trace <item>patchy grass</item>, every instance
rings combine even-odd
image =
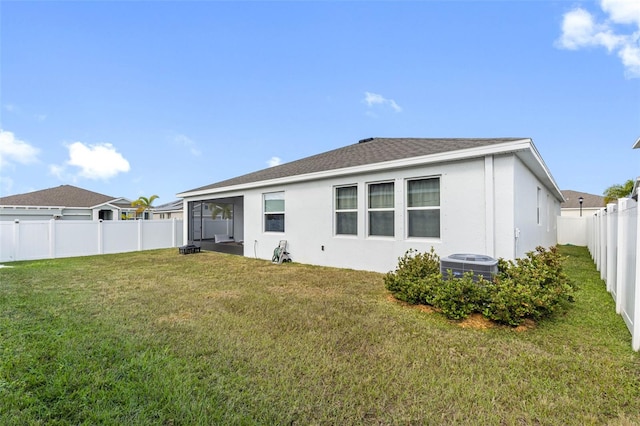
[[[630,350],[630,336],[584,247],[562,247],[568,273],[581,287],[569,312],[519,332],[507,327],[463,327],[429,311],[408,308],[389,299],[380,274],[295,264],[274,265],[264,261],[214,253],[180,256],[174,249],[90,257],[15,263],[0,271],[0,424],[9,424],[364,424],[640,424],[640,355]]]

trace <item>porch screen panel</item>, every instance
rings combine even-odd
[[[386,182],[388,183],[370,184],[369,187],[368,201],[369,233],[370,236],[394,236],[394,182]]]
[[[407,201],[408,237],[415,237],[436,238],[440,237],[440,178],[429,178],[427,179],[421,179],[411,180],[407,182]]]
[[[336,234],[341,235],[357,235],[357,186],[351,186],[347,187],[339,187],[335,189],[336,223]]]
[[[188,222],[189,226],[189,230],[188,241],[202,241],[202,202],[188,202],[188,211],[189,217]]]

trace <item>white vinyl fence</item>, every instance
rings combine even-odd
[[[616,312],[622,316],[632,335],[632,346],[634,350],[640,351],[640,238],[640,218],[638,214],[638,203],[632,199],[621,199],[616,203],[612,203],[587,219],[587,233],[588,247],[600,274],[616,303]]]
[[[183,229],[182,220],[93,221],[67,221],[54,219],[46,221],[0,221],[0,262],[81,256],[128,252],[163,248],[178,247],[183,242]]]

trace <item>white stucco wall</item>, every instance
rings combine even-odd
[[[580,208],[561,208],[561,216],[566,217],[580,217]],[[595,213],[599,212],[602,207],[592,208],[583,207],[582,212],[582,217],[592,217]]]
[[[552,216],[560,214],[559,201],[514,154],[503,154],[422,166],[356,174],[319,180],[202,195],[198,199],[243,197],[243,207],[235,211],[236,223],[243,223],[244,256],[270,259],[280,240],[288,240],[288,249],[294,262],[386,272],[396,268],[398,258],[411,248],[426,252],[433,246],[440,257],[463,252],[480,254],[511,259],[533,249],[538,245],[549,246],[556,243],[556,221]],[[406,180],[422,177],[440,177],[441,238],[407,238],[406,197]],[[371,183],[393,181],[395,185],[395,235],[391,237],[368,237],[367,185]],[[358,185],[358,234],[353,236],[334,235],[334,188],[346,185]],[[285,191],[285,233],[263,232],[263,193]],[[537,187],[541,188],[541,223],[537,224]],[[520,236],[516,243],[515,228],[520,229]],[[235,230],[236,240],[240,234],[241,230]]]
[[[513,246],[512,172],[508,171],[513,163],[501,158],[494,162],[492,158],[494,178],[486,179],[487,162],[484,158],[413,168],[358,175],[247,191],[244,195],[244,209],[245,255],[268,259],[281,238],[287,240],[292,258],[297,262],[386,272],[395,268],[398,258],[411,248],[426,252],[433,246],[440,256],[463,252],[509,257],[508,248]],[[406,238],[406,179],[439,176],[441,180],[441,239]],[[395,185],[395,237],[368,237],[367,232],[367,183],[393,181]],[[358,236],[334,236],[334,187],[353,184],[358,185]],[[262,193],[285,190],[285,233],[263,233],[262,208]],[[497,221],[487,220],[487,212],[496,212]],[[487,198],[486,185],[493,185],[493,195]],[[487,237],[487,227],[493,232]],[[491,201],[493,208],[486,203]],[[496,241],[501,238],[509,241]]]
[[[514,187],[515,183],[514,170],[514,163],[516,160],[513,155],[500,155],[493,158],[494,166],[495,210],[495,249],[492,256],[496,258],[503,258],[510,259],[514,258],[515,248],[515,239],[514,235],[515,223],[514,209],[515,207],[515,194]]]
[[[551,190],[543,185],[536,177],[518,158],[514,157],[515,200],[514,207],[515,229],[519,231],[515,246],[515,257],[522,257],[528,252],[533,250],[538,246],[549,247],[557,244],[557,218],[560,214],[560,201],[553,194]],[[540,217],[538,221],[538,208]]]

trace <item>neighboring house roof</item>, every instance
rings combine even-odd
[[[580,208],[579,198],[583,197],[582,208],[598,208],[605,207],[604,196],[596,195],[577,191],[569,190],[562,190],[562,193],[566,201],[563,203],[561,203],[561,208],[573,208],[577,209]]]
[[[109,203],[122,206],[126,205],[130,207],[130,202],[120,197],[114,197],[90,191],[70,185],[62,185],[57,187],[27,193],[8,196],[0,198],[0,205],[7,206],[35,206],[58,207],[80,207],[89,208]]]
[[[407,159],[416,157],[435,156],[442,154],[466,150],[524,142],[532,145],[531,138],[378,138],[370,138],[362,140],[355,144],[262,170],[187,191],[177,196],[185,196],[209,190],[278,179],[356,167]],[[546,171],[551,182],[555,185],[548,171]],[[539,163],[543,164],[536,151]]]
[[[163,204],[153,208],[154,213],[172,212],[180,210],[180,212],[183,208],[183,200],[177,200],[172,202]]]

